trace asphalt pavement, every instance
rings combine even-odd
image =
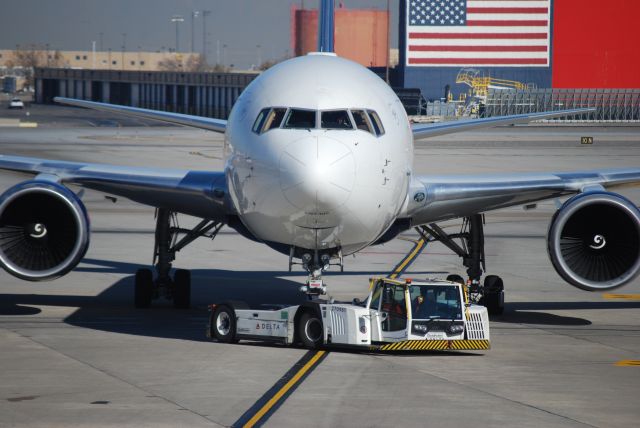
[[[133,309],[133,276],[137,268],[150,266],[153,249],[154,210],[120,199],[115,203],[100,194],[88,191],[83,195],[92,221],[91,245],[86,257],[72,273],[52,282],[29,283],[0,272],[0,426],[232,426],[308,352],[300,348],[243,342],[232,345],[210,342],[205,337],[208,303],[244,298],[254,304],[300,302],[299,286],[307,276],[300,268],[288,273],[288,258],[225,227],[213,242],[202,238],[180,252],[174,266],[193,270],[192,310],[175,310],[169,301],[158,301],[148,310]],[[564,283],[551,266],[546,251],[546,230],[558,202],[551,200],[526,211],[518,207],[486,214],[487,273],[503,276],[506,290],[506,311],[491,322],[492,349],[484,352],[432,353],[393,355],[331,351],[264,423],[270,427],[463,427],[635,427],[640,416],[640,279],[609,294],[584,292]],[[30,117],[40,123],[36,129],[0,127],[0,153],[69,160],[120,164],[219,170],[223,167],[222,136],[202,131],[142,123],[66,107],[34,106]],[[415,171],[420,174],[445,174],[625,167],[640,166],[640,127],[524,126],[440,137],[415,144]],[[407,254],[418,234],[409,232],[384,245],[371,247],[345,259],[345,272],[329,271],[325,278],[332,296],[338,299],[364,298],[370,275],[386,274]],[[465,272],[460,260],[441,244],[429,244],[404,276],[420,278]],[[0,190],[26,178],[4,173],[0,175]],[[640,191],[628,188],[623,194],[640,204]],[[580,145],[580,136],[594,136],[593,146]],[[444,226],[455,231],[460,223],[448,222]],[[184,217],[180,224],[189,225],[197,220]]]

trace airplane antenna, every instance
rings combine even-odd
[[[334,0],[321,0],[319,16],[318,35],[318,52],[334,52]]]

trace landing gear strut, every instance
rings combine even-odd
[[[444,230],[434,223],[416,228],[419,234],[428,241],[438,241],[442,243],[463,259],[463,264],[467,269],[468,280],[467,282],[470,301],[486,306],[490,315],[501,315],[504,310],[504,288],[502,279],[494,275],[487,275],[482,286],[480,281],[483,274],[486,270],[484,246],[483,217],[480,213],[469,217],[465,217],[460,233],[454,234],[447,234]],[[450,275],[447,279],[465,284],[464,280],[458,275]],[[456,239],[460,239],[461,245],[457,243]]]
[[[337,253],[332,255],[326,253],[322,254],[317,250],[310,252],[304,252],[299,256],[302,262],[294,262],[297,252],[296,247],[290,247],[289,262],[289,271],[291,272],[293,265],[297,264],[301,265],[309,274],[305,285],[300,288],[301,291],[306,293],[310,300],[316,299],[321,295],[326,294],[326,286],[322,279],[322,273],[332,266],[339,266],[342,273],[344,268],[342,251],[340,248]],[[331,261],[337,259],[337,263]]]
[[[135,281],[135,307],[140,308],[150,307],[152,300],[162,297],[173,301],[175,308],[186,309],[190,307],[191,285],[191,271],[180,269],[176,270],[172,279],[171,275],[172,263],[175,259],[176,253],[199,237],[215,238],[223,224],[209,220],[203,220],[192,229],[183,229],[178,226],[176,214],[166,209],[157,209],[153,265],[157,274],[155,280],[150,269],[140,269],[136,272]],[[185,235],[178,241],[179,234]]]

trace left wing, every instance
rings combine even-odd
[[[0,169],[30,174],[43,181],[75,185],[126,198],[143,204],[226,223],[226,216],[232,213],[231,205],[228,201],[226,180],[223,172],[195,171],[174,169],[125,167],[103,164],[67,162],[26,157],[0,155]]]
[[[477,129],[488,128],[496,126],[528,123],[532,121],[590,113],[597,110],[594,108],[579,108],[547,112],[532,113],[506,116],[499,116],[486,118],[458,120],[425,124],[416,124],[412,125],[412,129],[414,140]]]
[[[104,111],[121,114],[125,114],[129,116],[160,121],[170,123],[217,132],[224,133],[226,129],[227,121],[225,120],[168,112],[119,105],[89,101],[60,97],[55,97],[54,101],[61,104],[87,108],[100,111]]]
[[[564,172],[478,175],[442,176],[423,176],[415,177],[412,182],[405,211],[401,217],[410,217],[412,225],[420,225],[448,219],[464,217],[492,210],[531,203],[538,201],[591,190],[602,190],[606,188],[626,187],[640,187],[640,168]]]

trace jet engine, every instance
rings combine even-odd
[[[549,256],[554,267],[561,277],[575,287],[589,291],[598,291],[609,290],[623,285],[633,279],[640,270],[640,210],[632,203],[620,195],[606,192],[589,192],[580,194],[568,200],[555,214],[551,222],[547,240]]]
[[[72,191],[65,187],[56,183],[43,181],[27,181],[14,186],[0,196],[0,265],[9,273],[24,280],[37,281],[54,279],[67,273],[77,265],[84,256],[89,244],[89,220],[84,205]]]

